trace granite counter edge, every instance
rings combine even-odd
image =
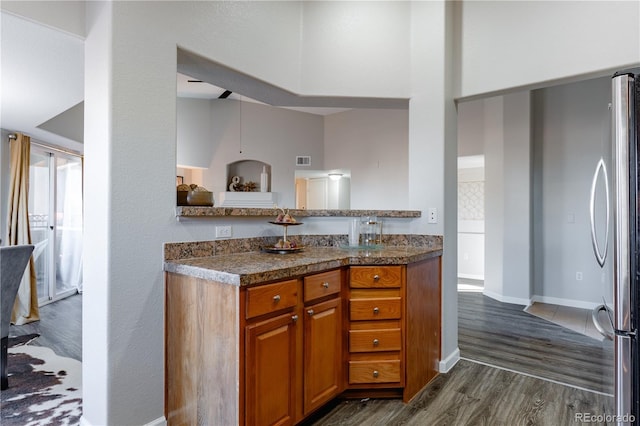
[[[247,274],[236,274],[213,269],[181,264],[170,261],[165,261],[163,270],[167,272],[238,286],[245,286],[301,276],[347,266],[370,265],[405,265],[422,261],[442,255],[442,249],[432,249],[419,253],[403,255],[374,257],[365,255],[359,255],[347,252],[344,256],[338,259],[332,259],[306,263],[302,265],[298,265],[270,271],[258,271]]]

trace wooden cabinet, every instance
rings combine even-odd
[[[342,328],[341,305],[341,299],[335,298],[330,300],[305,307],[304,322],[304,415],[308,414],[341,393],[342,357],[341,332]]]
[[[342,390],[342,302],[341,293],[344,270],[339,269],[304,277],[304,296],[305,304],[303,316],[304,320],[304,378],[303,391],[304,395],[303,412],[305,416],[340,394]]]
[[[400,388],[404,385],[403,314],[403,296],[405,276],[404,266],[352,266],[350,270],[349,283],[349,322],[348,337],[349,345],[348,368],[348,382],[351,388]]]
[[[365,389],[394,390],[401,394],[406,403],[421,389],[437,375],[440,356],[440,318],[441,314],[440,287],[440,256],[403,266],[354,266],[350,268],[349,285],[348,368],[347,381],[351,390]]]
[[[348,392],[365,396],[402,396],[405,403],[437,375],[440,355],[440,256],[407,265],[388,265],[354,266],[315,273],[302,277],[248,287],[244,287],[173,273],[166,273],[165,411],[168,425],[198,424],[243,425],[287,425],[299,423],[316,410],[334,398]]]
[[[244,335],[244,359],[243,380],[239,389],[244,389],[244,410],[239,415],[246,425],[265,426],[294,424],[297,415],[296,411],[298,402],[296,398],[296,374],[300,362],[298,354],[299,337],[298,328],[299,315],[298,311],[300,283],[298,279],[294,279],[248,288],[242,293],[244,297],[244,316],[246,320],[243,331]]]
[[[245,419],[247,424],[254,425],[288,425],[293,424],[295,416],[295,383],[296,349],[295,315],[287,313],[267,320],[246,326],[245,387],[246,400],[245,409]]]
[[[246,425],[292,425],[341,393],[342,359],[342,300],[340,296],[343,270],[334,270],[304,277],[302,280],[290,280],[248,288],[245,295],[245,346],[244,391],[245,397],[244,420]]]

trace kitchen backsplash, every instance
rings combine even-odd
[[[204,257],[253,251],[258,251],[263,247],[273,246],[278,240],[279,236],[270,236],[268,237],[261,237],[193,242],[177,242],[164,244],[164,260],[168,261],[182,259]],[[383,235],[382,244],[386,246],[398,246],[433,247],[431,248],[442,247],[443,237],[438,235],[391,234],[393,235]],[[289,238],[296,241],[301,245],[307,247],[335,247],[348,244],[348,235],[296,235]]]

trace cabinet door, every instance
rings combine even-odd
[[[246,360],[245,379],[246,399],[245,408],[247,425],[288,425],[293,424],[295,409],[295,379],[296,337],[295,326],[297,317],[292,312],[258,323],[246,326]]]
[[[341,334],[342,328],[341,299],[337,298],[326,302],[316,304],[305,308],[304,323],[304,414],[306,415],[341,392],[340,386],[342,374],[342,338]]]

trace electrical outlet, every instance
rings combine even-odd
[[[216,238],[231,238],[232,234],[232,226],[216,226],[215,231]]]
[[[577,281],[581,281],[583,279],[583,275],[582,272],[576,272],[576,279]]]
[[[437,213],[437,208],[433,207],[435,208],[429,208],[428,211],[428,223],[436,223],[438,222]]]

